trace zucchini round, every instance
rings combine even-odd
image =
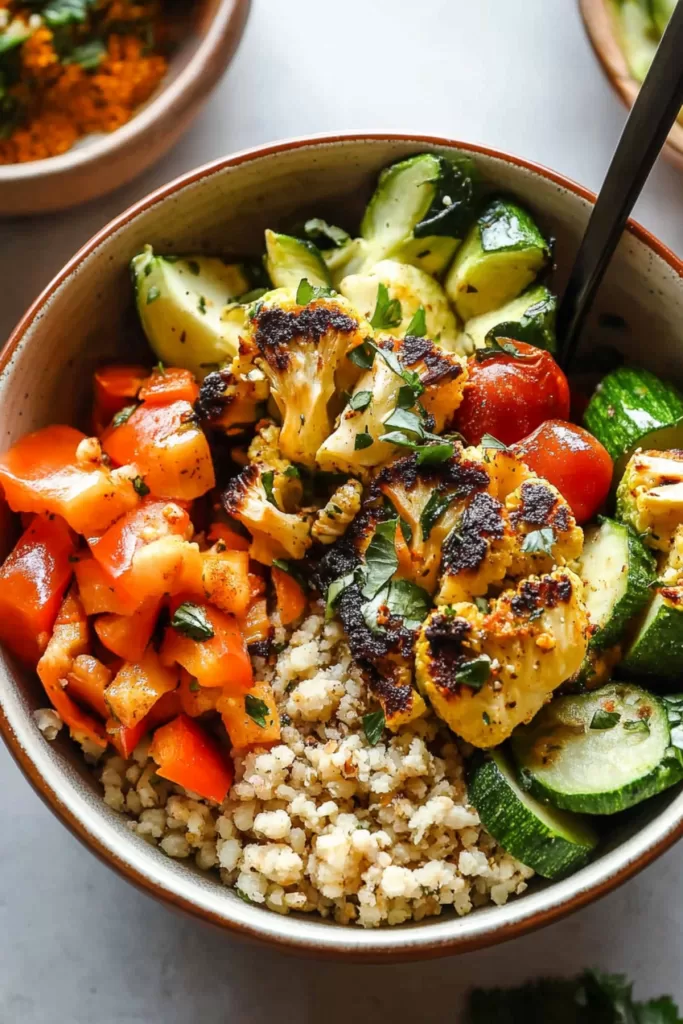
[[[556,879],[572,873],[586,864],[598,841],[592,827],[583,818],[544,806],[520,788],[511,765],[501,749],[497,749],[475,764],[471,772],[468,785],[469,800],[476,809],[485,828],[507,852],[545,878]]]
[[[665,790],[683,779],[683,753],[672,745],[671,729],[665,703],[649,693],[631,684],[613,683],[593,692],[557,698],[545,707],[529,725],[520,727],[513,734],[511,743],[521,785],[540,800],[562,809],[589,814],[610,815],[631,807]]]
[[[683,673],[683,586],[660,588],[655,594],[649,609],[622,663],[623,670],[631,675],[672,679]]]

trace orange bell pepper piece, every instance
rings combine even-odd
[[[116,675],[106,690],[104,696],[108,707],[115,718],[125,727],[131,727],[144,718],[163,694],[175,690],[179,682],[179,674],[162,664],[157,653],[152,648],[148,648],[138,663],[126,662]]]
[[[153,597],[143,602],[139,609],[130,615],[106,614],[95,620],[94,628],[102,644],[110,651],[127,661],[136,662],[141,659],[151,639],[161,606],[161,599]]]
[[[156,702],[144,718],[131,727],[126,727],[112,718],[108,719],[106,725],[106,731],[111,743],[123,757],[129,758],[142,739],[150,732],[174,718],[183,711],[178,690],[173,690],[163,694]]]
[[[238,694],[250,689],[253,684],[253,676],[250,658],[236,618],[204,603],[194,605],[203,613],[213,632],[213,636],[205,640],[196,640],[180,632],[171,625],[167,628],[160,653],[163,664],[170,665],[177,663],[187,670],[201,686],[222,688],[225,693]],[[181,602],[177,601],[173,603],[176,609]]]
[[[73,566],[79,590],[79,594],[87,615],[97,615],[103,613],[109,613],[117,615],[131,614],[135,607],[137,601],[128,597],[124,597],[115,587],[115,582],[112,578],[92,555],[81,553]]]
[[[185,715],[181,715],[156,731],[149,753],[158,765],[157,774],[207,799],[222,803],[231,787],[234,775],[231,762],[215,741],[197,722]]]
[[[246,614],[240,621],[241,627],[245,642],[248,647],[254,644],[266,642],[272,638],[273,628],[267,613],[267,603],[264,597],[252,601]]]
[[[210,551],[202,554],[202,590],[207,599],[224,612],[234,614],[239,616],[245,614],[251,600],[251,587],[249,577],[249,557],[247,552],[235,550],[218,551],[218,545]]]
[[[399,524],[396,529],[395,542],[395,548],[398,560],[398,571],[400,575],[408,579],[412,579],[414,570],[410,550],[404,538],[403,533]]]
[[[271,746],[279,742],[281,737],[280,720],[272,688],[268,683],[258,683],[246,696],[223,697],[217,705],[234,751],[241,753],[257,747]]]
[[[139,499],[129,478],[114,475],[101,463],[77,459],[76,450],[86,436],[70,426],[57,425],[47,427],[25,436],[0,457],[0,480],[8,503],[13,511],[24,512],[53,513],[62,516],[76,532],[89,536],[104,531],[119,517],[137,505]]]
[[[307,604],[306,595],[298,582],[288,573],[273,565],[271,572],[276,594],[277,605],[280,613],[280,620],[283,625],[289,625],[304,614]]]
[[[156,497],[191,501],[215,487],[215,477],[211,455],[207,439],[201,428],[196,425],[192,405],[186,401],[176,401],[167,405],[153,406],[143,403],[124,424],[106,431],[101,440],[106,452],[118,466],[133,463],[137,466],[152,494]]]
[[[76,657],[66,677],[68,695],[94,711],[104,719],[108,717],[109,711],[104,698],[104,691],[111,681],[112,677],[112,671],[95,657],[88,654],[81,654]]]
[[[34,667],[47,644],[74,568],[70,560],[73,556],[74,546],[70,532],[62,519],[36,516],[23,534],[15,547],[0,568],[0,640],[18,657]]]
[[[82,709],[68,694],[64,688],[76,658],[87,653],[88,645],[88,624],[83,607],[76,593],[72,591],[65,598],[57,616],[52,635],[36,669],[38,675],[53,706],[68,727],[72,737],[79,743],[89,742],[103,749],[107,746],[108,740],[103,724]]]
[[[208,532],[207,539],[212,542],[222,542],[230,550],[248,551],[250,546],[249,539],[241,535],[225,524],[221,523],[213,523],[210,527]]]
[[[126,406],[132,403],[148,376],[148,370],[142,365],[114,365],[104,365],[94,373],[94,401],[93,422],[96,433],[100,434],[109,424],[114,415]]]
[[[219,687],[203,687],[185,671],[183,671],[178,693],[181,710],[190,717],[194,718],[208,712],[216,710],[217,704],[224,696],[224,690]]]
[[[192,373],[185,369],[167,367],[161,372],[155,370],[143,383],[138,395],[139,399],[149,405],[163,405],[178,401],[184,401],[194,404],[199,395],[199,387]]]

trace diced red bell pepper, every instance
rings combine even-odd
[[[110,741],[121,755],[126,758],[130,757],[144,736],[173,719],[183,710],[178,689],[162,694],[144,718],[131,727],[126,727],[113,718],[107,719],[106,728]]]
[[[230,550],[248,551],[250,546],[250,540],[223,523],[212,523],[208,532],[208,540],[214,543],[221,542]]]
[[[241,753],[256,747],[269,747],[280,741],[281,733],[279,715],[272,687],[266,683],[258,683],[249,693],[250,701],[259,700],[263,705],[262,725],[260,715],[256,717],[248,712],[245,702],[245,695],[237,697],[223,697],[217,705],[234,750]]]
[[[278,609],[280,613],[280,620],[283,625],[288,625],[295,621],[303,615],[307,605],[306,596],[300,584],[288,573],[273,565],[272,570],[272,578],[275,589]]]
[[[162,695],[175,690],[179,682],[179,673],[163,665],[157,653],[150,646],[138,663],[126,662],[105,691],[105,700],[113,716],[125,727],[132,727],[146,716]]]
[[[184,401],[194,404],[199,395],[199,387],[193,375],[189,370],[169,367],[160,372],[156,370],[144,381],[138,395],[139,399],[149,405],[164,405],[177,401]]]
[[[160,654],[163,663],[167,665],[180,664],[204,687],[221,687],[226,694],[239,694],[247,691],[253,686],[253,674],[250,658],[237,619],[208,604],[196,602],[204,613],[213,631],[213,637],[206,640],[196,640],[181,633],[172,626],[167,627]]]
[[[104,448],[113,461],[120,466],[131,463],[137,466],[152,494],[157,497],[190,501],[204,494],[215,486],[215,476],[207,438],[195,421],[192,405],[186,401],[177,401],[166,405],[150,406],[143,402],[124,424],[106,431],[102,439]]]
[[[115,476],[101,463],[79,460],[75,451],[86,436],[70,426],[57,425],[47,427],[25,436],[0,457],[0,480],[8,503],[14,512],[52,513],[62,516],[76,532],[89,536],[101,533],[123,514],[136,506],[139,500],[130,480],[123,476]]]
[[[42,516],[34,518],[0,569],[0,640],[17,656],[32,666],[36,665],[47,644],[74,568],[71,558],[75,549],[70,532],[62,518]]]
[[[131,614],[139,602],[136,598],[125,597],[121,592],[117,592],[115,582],[112,578],[92,555],[81,553],[73,566],[75,573],[81,599],[87,615],[98,615],[104,613],[118,615]]]
[[[240,626],[244,637],[245,643],[249,646],[256,643],[262,643],[269,640],[273,633],[273,627],[267,613],[267,603],[264,597],[253,600],[245,616],[240,619]]]
[[[178,693],[182,712],[193,718],[198,717],[208,712],[216,710],[218,703],[225,695],[221,687],[203,687],[187,672],[183,670]]]
[[[141,387],[148,377],[148,371],[144,366],[114,364],[102,366],[94,373],[94,400],[93,423],[95,432],[99,435],[110,423],[115,414],[134,401]]]
[[[139,609],[131,615],[106,614],[95,619],[94,628],[101,642],[106,648],[126,661],[136,662],[140,660],[151,639],[161,606],[160,598],[152,597],[143,602]]]
[[[194,720],[185,715],[181,715],[156,731],[149,753],[159,766],[157,772],[160,776],[204,797],[220,803],[224,800],[232,784],[234,773],[230,759],[221,749],[213,738]]]
[[[94,711],[104,719],[108,717],[109,711],[104,698],[104,691],[111,681],[112,677],[112,671],[95,657],[88,654],[81,654],[76,657],[66,677],[68,695]]]

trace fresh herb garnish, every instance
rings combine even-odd
[[[150,489],[147,485],[142,477],[138,475],[132,480],[132,484],[135,491],[139,496],[144,497],[150,493]]]
[[[284,476],[288,478],[299,479],[301,478],[301,473],[299,469],[296,465],[291,464],[285,468],[283,472]]]
[[[384,731],[386,726],[385,715],[383,711],[378,711],[369,713],[363,716],[363,729],[368,743],[372,746],[376,745],[382,737]]]
[[[154,367],[154,372],[161,376],[165,376],[166,372],[165,364],[160,359]]]
[[[137,409],[137,405],[133,404],[125,407],[115,414],[111,422],[111,426],[115,428],[120,426],[126,423]]]
[[[375,353],[374,349],[368,342],[364,342],[355,347],[347,353],[347,358],[355,365],[362,369],[370,369],[374,363]]]
[[[397,430],[409,435],[414,435],[419,438],[424,437],[424,430],[422,421],[419,415],[413,412],[408,409],[397,407],[390,414],[383,422],[383,426],[390,430]]]
[[[184,602],[177,609],[173,615],[170,622],[171,627],[184,636],[197,641],[205,641],[214,638],[214,630],[207,616],[206,612],[202,607],[191,602]]]
[[[485,361],[491,358],[498,358],[506,356],[521,360],[527,360],[531,357],[523,355],[514,343],[509,339],[497,337],[490,332],[486,338],[486,346],[477,350],[474,358],[479,362]]]
[[[378,440],[408,449],[417,454],[417,465],[436,465],[448,460],[454,453],[454,444],[439,437],[425,432],[423,436],[424,443],[418,443],[402,431],[391,431],[380,436]]]
[[[318,299],[332,296],[334,293],[333,289],[323,286],[314,286],[304,277],[299,284],[296,295],[296,301],[297,305],[305,306]]]
[[[372,437],[369,432],[365,431],[356,435],[354,445],[354,450],[361,450],[369,447],[374,443]]]
[[[390,299],[387,287],[384,283],[380,283],[378,287],[376,306],[372,317],[370,321],[372,327],[378,330],[387,330],[399,327],[403,319],[401,304],[398,299]]]
[[[457,684],[464,685],[475,691],[479,691],[488,681],[491,675],[492,667],[490,658],[486,655],[481,655],[473,659],[462,663],[456,671],[455,676],[455,681]]]
[[[261,481],[268,501],[277,508],[279,508],[274,493],[274,484],[275,472],[272,470],[268,470],[261,473]]]
[[[482,437],[479,443],[482,448],[505,451],[509,451],[508,446],[489,433],[485,433]]]
[[[546,527],[533,531],[526,535],[521,547],[522,552],[531,554],[538,553],[549,555],[553,555],[553,546],[555,543],[555,535],[554,530],[550,527]]]
[[[423,337],[427,334],[426,315],[425,308],[421,305],[416,311],[411,320],[405,332],[406,337]]]
[[[304,231],[307,238],[315,244],[319,246],[325,246],[335,248],[340,248],[350,241],[350,237],[347,232],[337,226],[332,225],[320,218],[312,218],[307,220],[304,226]]]
[[[621,717],[621,713],[614,711],[609,711],[599,707],[595,712],[588,727],[592,730],[597,730],[602,731],[611,729],[619,724]]]
[[[246,694],[244,700],[245,711],[260,728],[265,728],[267,723],[266,716],[270,716],[270,711],[268,705],[262,700],[250,694]]]
[[[453,502],[455,495],[451,494],[442,494],[438,490],[434,490],[430,496],[420,516],[420,523],[422,530],[422,535],[424,540],[428,539],[432,529],[441,516]]]
[[[406,579],[398,579],[391,582],[388,589],[386,604],[391,615],[402,619],[405,627],[409,629],[415,629],[419,627],[427,616],[431,607],[431,599],[428,593],[420,586]]]
[[[482,716],[482,720],[484,724],[484,725],[489,726],[491,723],[490,717],[488,713],[483,711]]]
[[[404,540],[407,545],[411,544],[413,533],[412,527],[410,523],[402,517],[399,517],[399,526]]]
[[[398,567],[398,558],[395,547],[396,531],[399,519],[395,518],[379,523],[366,552],[366,561],[367,575],[362,591],[364,597],[371,599],[388,583]]]
[[[650,726],[648,720],[642,718],[631,720],[623,722],[623,729],[628,732],[650,734]]]
[[[344,592],[356,582],[355,573],[350,573],[333,581],[328,588],[326,598],[326,608],[325,615],[326,621],[330,621],[334,617],[336,605]]]
[[[355,411],[362,411],[369,407],[372,400],[372,391],[364,390],[354,393],[349,400],[348,404],[351,409]]]
[[[160,296],[160,290],[158,286],[154,285],[148,289],[146,299],[146,304],[150,304],[157,300]]]
[[[52,28],[86,22],[88,15],[88,9],[95,5],[96,0],[50,0],[42,9],[41,15],[46,24]]]
[[[93,39],[76,46],[71,51],[62,57],[62,64],[78,64],[85,70],[93,70],[97,68],[107,56],[108,51],[104,43],[99,39]]]

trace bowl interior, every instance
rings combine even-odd
[[[431,140],[365,136],[303,143],[238,156],[186,177],[179,187],[163,189],[115,221],[77,255],[24,320],[0,366],[0,438],[4,449],[25,432],[55,421],[77,422],[88,396],[92,369],[102,358],[123,358],[139,344],[127,267],[130,259],[148,241],[159,251],[205,251],[237,255],[261,252],[264,227],[284,227],[300,212],[317,213],[354,230],[378,169],[405,155],[444,147]],[[45,743],[30,713],[47,702],[36,679],[21,673],[4,654],[0,659],[0,723],[16,757],[40,792],[82,839],[135,882],[171,902],[245,934],[319,952],[393,959],[414,957],[493,943],[583,904],[635,870],[675,838],[683,818],[683,796],[676,790],[613,823],[599,857],[574,877],[552,885],[535,883],[529,893],[505,906],[488,908],[461,919],[451,915],[380,931],[365,931],[302,917],[283,917],[244,903],[217,881],[170,859],[129,832],[124,821],[102,802],[97,784],[67,739]],[[588,344],[612,344],[668,379],[683,379],[683,349],[679,326],[683,318],[683,287],[680,264],[661,246],[650,247],[644,232],[628,232],[624,236],[609,270],[585,336]],[[546,231],[556,238],[557,286],[560,290],[590,210],[590,197],[531,167],[480,149],[473,153],[483,175],[498,189],[512,192],[533,210]]]

